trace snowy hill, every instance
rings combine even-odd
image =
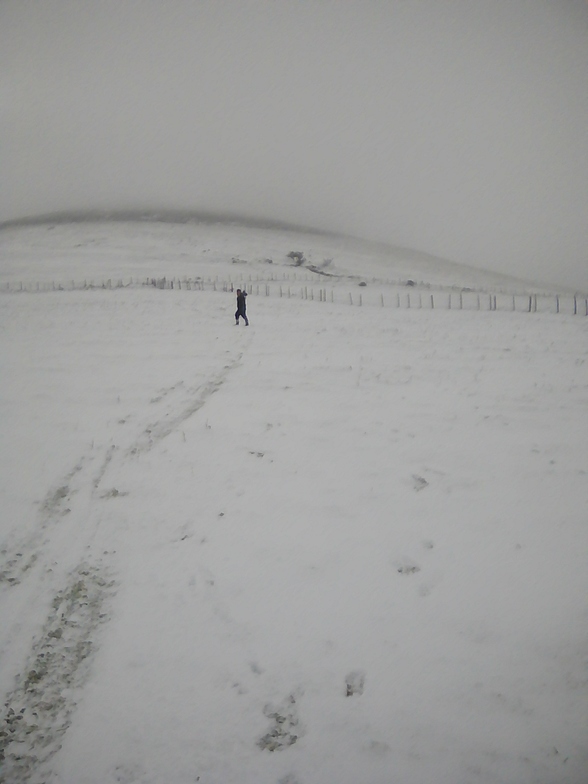
[[[0,685],[4,700],[0,781],[63,784],[324,784],[584,783],[588,766],[586,736],[588,579],[586,575],[588,319],[568,313],[387,306],[393,292],[480,292],[520,296],[545,291],[530,284],[350,240],[273,228],[199,224],[101,222],[4,228],[0,233],[1,414]],[[217,287],[162,289],[139,283],[145,277],[220,281]],[[234,326],[235,295],[225,285],[246,281],[250,327]],[[120,278],[137,282],[110,289],[66,284]],[[300,297],[299,287],[328,287],[334,298]],[[27,284],[62,282],[65,290],[36,291]],[[365,292],[365,308],[347,303],[347,292]]]
[[[458,264],[409,249],[399,248],[347,237],[307,231],[282,225],[254,225],[209,216],[204,222],[187,214],[144,215],[140,222],[134,213],[119,213],[116,220],[88,219],[88,214],[81,215],[74,222],[68,214],[27,224],[20,222],[0,226],[0,247],[2,258],[0,281],[21,281],[23,277],[43,281],[75,277],[103,279],[125,275],[183,277],[198,274],[204,277],[235,273],[235,263],[247,263],[247,273],[267,276],[277,268],[296,266],[289,254],[299,251],[304,253],[304,268],[319,270],[334,282],[350,278],[404,284],[409,281],[426,286],[469,288],[474,290],[528,293],[563,291],[552,287]],[[270,271],[267,266],[270,262],[277,267]]]

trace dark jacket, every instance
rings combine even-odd
[[[237,312],[244,315],[246,311],[246,296],[247,296],[246,292],[242,292],[237,295]]]

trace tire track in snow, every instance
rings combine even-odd
[[[116,586],[104,567],[81,564],[68,576],[67,584],[54,596],[51,611],[38,638],[34,643],[23,670],[17,677],[15,688],[5,697],[3,714],[0,726],[0,783],[5,784],[17,784],[33,781],[33,774],[61,748],[61,739],[71,722],[76,705],[76,695],[89,676],[92,658],[97,647],[97,628],[108,619],[107,606]]]
[[[38,523],[30,534],[19,542],[4,543],[0,551],[0,589],[7,589],[19,585],[35,566],[43,562],[44,544],[50,529],[56,526],[66,518],[87,518],[88,501],[115,497],[119,492],[111,488],[108,492],[100,491],[104,479],[117,456],[121,456],[123,461],[132,456],[149,451],[163,439],[172,433],[203,406],[211,395],[221,387],[229,374],[241,361],[243,355],[241,351],[219,371],[203,383],[188,390],[180,400],[175,399],[183,387],[183,381],[157,393],[150,401],[155,406],[166,406],[166,411],[148,425],[140,425],[140,434],[123,439],[120,445],[111,444],[100,452],[92,454],[92,449],[77,461],[74,467],[47,492],[40,508]],[[95,471],[95,464],[99,460],[99,468]]]
[[[5,697],[3,714],[0,720],[0,784],[42,783],[46,781],[47,765],[61,746],[61,740],[71,723],[76,706],[76,695],[86,682],[99,641],[98,627],[109,620],[108,605],[116,592],[116,583],[101,559],[96,563],[83,562],[65,578],[65,586],[55,593],[50,613],[35,640],[13,688]],[[49,528],[58,525],[63,518],[75,518],[88,511],[87,502],[98,503],[114,494],[99,491],[105,477],[119,456],[124,462],[135,454],[149,451],[201,408],[212,394],[222,386],[230,372],[238,365],[242,357],[240,352],[219,371],[188,394],[179,404],[173,401],[164,414],[122,446],[109,445],[103,452],[99,469],[94,470],[98,454],[83,456],[71,471],[47,493],[41,507],[41,519],[34,531],[11,555],[6,547],[2,552],[5,557],[0,569],[0,585],[7,587],[18,585],[35,564],[49,569],[48,556],[43,550]],[[152,404],[169,403],[169,393],[181,385],[176,385],[164,394],[152,399]],[[83,496],[86,505],[80,509],[74,502],[75,495]],[[92,537],[88,528],[89,539],[77,545],[83,547]]]
[[[18,585],[24,576],[38,561],[43,540],[48,528],[70,513],[71,498],[77,491],[76,478],[83,470],[87,457],[82,457],[70,471],[46,493],[45,497],[40,507],[40,518],[38,523],[30,534],[18,544],[4,545],[0,551],[0,587],[12,587]]]
[[[192,390],[190,396],[180,410],[168,412],[165,416],[147,427],[133,444],[124,451],[127,456],[150,451],[158,443],[173,432],[204,405],[210,396],[220,389],[229,374],[240,362],[243,355],[240,353],[209,380],[200,386]]]

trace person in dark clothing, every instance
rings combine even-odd
[[[239,319],[241,316],[244,320],[246,326],[249,326],[249,322],[246,313],[246,292],[237,289],[237,309],[235,315],[236,325],[240,324],[239,323]]]

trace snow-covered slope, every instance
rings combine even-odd
[[[248,305],[251,327],[234,327],[234,293],[135,287],[0,294],[2,381],[0,390],[2,519],[0,532],[0,689],[5,698],[0,781],[63,784],[297,784],[350,783],[449,784],[584,784],[588,762],[586,738],[588,579],[586,575],[588,319],[567,314],[380,308],[250,293]],[[332,258],[326,270],[380,293],[404,277],[442,288],[509,286],[449,267],[430,278],[425,268],[397,258],[389,275],[384,260],[337,246],[334,239],[234,227],[113,224],[16,228],[4,235],[0,282],[155,276],[194,277],[301,273],[287,253],[300,250],[311,263]]]
[[[247,263],[247,273],[265,276],[294,267],[297,262],[288,255],[298,251],[304,254],[303,269],[318,270],[335,282],[350,278],[404,284],[408,281],[427,286],[457,287],[488,291],[532,292],[555,291],[552,287],[458,264],[415,251],[372,243],[348,237],[299,231],[293,228],[259,227],[222,221],[172,223],[148,220],[138,221],[97,221],[53,222],[0,228],[0,245],[1,257],[0,282],[38,281],[94,279],[103,280],[124,275],[178,277],[200,275],[204,277],[236,273],[236,264]]]

